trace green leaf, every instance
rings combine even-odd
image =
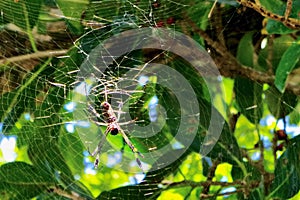
[[[294,38],[293,38],[289,35],[282,35],[280,36],[275,38],[275,39],[270,38],[267,40],[271,40],[272,46],[272,48],[265,48],[260,51],[258,61],[259,65],[263,67],[265,70],[266,72],[269,68],[269,70],[273,70],[275,73],[277,66],[278,66],[283,54],[295,40]]]
[[[295,30],[289,28],[282,23],[283,22],[272,20],[273,19],[269,19],[267,22],[266,29],[268,34],[289,34],[295,32]]]
[[[273,20],[272,19],[268,19],[266,27],[268,34],[287,34],[295,32],[296,30],[291,29],[284,25],[282,22]],[[284,15],[286,8],[286,3],[283,2],[278,0],[262,0],[261,2],[262,6],[266,8],[268,10],[279,15],[284,16]],[[293,1],[293,3],[290,16],[288,17],[297,19],[298,17],[298,13],[300,10],[300,2],[298,1]]]
[[[246,162],[244,162],[245,168],[246,166],[247,171],[249,174],[249,180],[255,180],[257,181],[261,179],[261,174],[257,168],[253,166]],[[235,180],[240,180],[244,178],[244,174],[241,171],[237,165],[233,165],[231,173],[232,174],[232,178]]]
[[[275,78],[275,85],[279,91],[283,93],[285,89],[285,85],[287,77],[294,68],[299,60],[300,56],[300,39],[299,39],[291,45],[284,53],[277,68]]]
[[[28,151],[28,155],[35,167],[40,171],[42,171],[49,176],[54,177],[56,183],[59,183],[65,190],[70,191],[74,191],[79,194],[83,197],[87,197],[89,199],[92,195],[88,189],[82,184],[74,179],[74,177],[65,160],[62,155],[62,154],[55,141],[47,141],[45,137],[43,141],[40,139],[38,144],[38,140],[33,141],[29,146]],[[48,129],[44,129],[43,132],[45,133]],[[83,160],[80,161],[83,162]]]
[[[88,5],[87,9],[83,17],[83,20],[88,21],[96,20],[95,19],[95,15],[97,19],[97,22],[102,23],[112,23],[116,15],[121,15],[120,10],[120,9],[122,6],[122,2],[117,0],[103,0],[99,2],[98,1],[97,6],[96,5],[92,3]]]
[[[83,28],[79,19],[81,19],[81,17],[89,2],[89,0],[56,0],[56,2],[58,6],[64,15],[67,22],[69,26],[69,29],[75,34],[79,34],[83,32]]]
[[[189,7],[187,11],[188,15],[192,18],[191,19],[197,23],[201,29],[206,30],[207,24],[208,26],[208,21],[206,20],[209,13],[211,9],[212,5],[212,4],[209,3],[202,0],[197,1],[193,2],[194,5]]]
[[[189,155],[190,151],[186,149],[177,149],[179,150],[174,150],[166,153],[159,158],[156,163],[153,164],[153,169],[157,169],[159,170],[152,171],[148,172],[145,177],[143,181],[139,184],[134,186],[130,186],[120,187],[116,189],[110,191],[102,192],[96,199],[108,199],[106,198],[115,199],[130,199],[134,198],[139,199],[143,199],[146,197],[155,199],[159,196],[162,190],[162,187],[159,187],[158,184],[171,174],[174,174],[185,158]],[[159,166],[161,163],[165,162],[165,160],[178,155],[182,155],[178,159],[166,167],[159,169]]]
[[[24,111],[25,107],[20,105],[19,105],[21,101],[23,101],[23,99],[21,100],[19,96],[18,95],[17,96],[19,87],[15,89],[2,95],[0,99],[1,99],[3,109],[0,110],[0,114],[1,120],[3,123],[3,132],[6,133],[14,126],[20,116]]]
[[[35,108],[36,97],[40,90],[45,86],[44,81],[42,77],[44,70],[47,69],[50,59],[40,66],[36,67],[33,71],[33,73],[29,75],[25,78],[23,83],[18,87],[11,91],[1,96],[1,102],[4,102],[3,109],[0,110],[0,116],[3,123],[3,132],[8,132],[15,124],[21,115],[26,109],[30,109]]]
[[[300,135],[298,135],[298,136],[290,140],[287,147],[286,151],[282,154],[278,160],[277,159],[275,170],[275,178],[271,186],[270,192],[271,191],[272,191],[268,197],[287,199],[292,197],[298,193],[300,189],[300,165],[299,167],[300,159]]]
[[[233,158],[242,159],[236,139],[230,131],[228,125],[223,117],[211,101],[211,95],[208,91],[208,87],[212,87],[212,85],[208,86],[199,73],[194,69],[182,60],[178,59],[177,60],[167,64],[171,66],[187,79],[196,95],[198,108],[193,110],[200,113],[199,118],[193,118],[193,120],[199,120],[197,126],[195,122],[192,123],[188,121],[185,124],[185,128],[184,132],[188,135],[193,129],[197,129],[197,132],[191,144],[187,140],[192,139],[189,137],[184,137],[179,141],[183,144],[189,144],[190,151],[198,152],[206,154],[213,159],[218,159],[224,162],[235,163]],[[173,135],[178,132],[178,125],[182,119],[178,118],[181,116],[185,117],[182,113],[184,109],[172,95],[173,94],[166,93],[163,99],[165,102],[165,106],[170,108],[169,116],[172,116],[169,123],[170,130]],[[215,146],[210,146],[210,144],[215,144]],[[220,135],[216,132],[220,131]],[[192,118],[188,116],[186,117],[192,119]],[[223,148],[224,146],[228,151]],[[172,118],[174,122],[171,122]]]
[[[47,137],[46,133],[45,136],[44,141],[37,142],[39,141],[36,137],[29,146],[28,151],[28,155],[34,165],[35,166],[41,169],[47,170],[49,174],[55,173],[55,171],[60,173],[59,177],[56,178],[59,180],[63,180],[65,176],[69,179],[73,180],[73,176],[62,155],[55,141],[46,141]],[[43,132],[45,133],[48,131],[44,129]]]
[[[255,124],[259,123],[263,113],[262,94],[263,89],[261,84],[257,83],[254,82],[248,79],[236,77],[234,84],[234,89],[236,96],[236,102],[238,106],[240,111],[250,122]]]
[[[300,177],[300,164],[299,166],[300,160],[300,135],[297,136],[289,141],[287,150],[289,151],[287,152],[289,161],[291,164],[295,165],[295,167],[299,177]]]
[[[1,197],[5,199],[29,199],[34,197],[50,186],[53,186],[55,182],[49,174],[43,173],[43,171],[38,169],[33,166],[23,162],[14,162],[5,164],[0,167],[0,189]]]
[[[262,6],[268,10],[270,10],[271,11],[279,14],[278,11],[278,10],[284,6],[284,3],[282,1],[278,0],[262,0],[260,1]]]
[[[204,116],[209,117],[211,116],[211,110],[216,113],[214,117],[213,121],[216,121],[215,126],[223,126],[222,131],[219,137],[220,138],[216,138],[212,137],[210,142],[214,142],[214,140],[218,140],[217,141],[215,145],[212,149],[207,156],[211,157],[213,159],[217,159],[223,162],[227,162],[231,164],[236,164],[235,158],[241,160],[242,158],[236,139],[229,129],[228,123],[224,121],[224,124],[218,124],[218,121],[220,121],[224,120],[222,115],[218,112],[216,108],[212,107],[210,103],[206,101],[203,101],[200,103],[201,107],[201,112]],[[205,136],[207,136],[206,130],[201,127],[200,127],[196,136],[192,144],[191,145],[191,149],[195,152],[199,152],[201,147],[202,149],[203,147],[203,141]]]
[[[297,104],[298,100],[297,96],[292,93],[288,91],[285,91],[282,95],[282,93],[278,91],[276,87],[272,86],[266,91],[265,92],[266,97],[265,98],[269,109],[272,115],[276,118],[282,118],[287,115],[294,110],[294,108]]]
[[[246,65],[249,67],[254,67],[254,54],[255,56],[254,48],[252,42],[252,37],[253,33],[250,32],[250,33],[245,34],[240,41],[239,44],[237,52],[237,58],[241,64]]]
[[[36,23],[37,22],[41,6],[42,0],[29,0],[31,1],[25,0],[14,1],[10,0],[1,0],[0,3],[0,9],[3,14],[3,18],[1,17],[6,23],[13,23],[19,27],[25,30],[29,27],[31,29],[33,28]]]
[[[195,120],[199,120],[198,127],[197,127],[195,122],[192,123],[188,121],[185,124],[185,134],[187,134],[194,129],[198,129],[195,137],[189,147],[192,152],[208,154],[212,159],[218,159],[224,162],[235,164],[233,157],[238,159],[242,159],[236,139],[230,131],[228,125],[223,117],[211,101],[211,97],[208,91],[207,85],[199,73],[183,61],[179,59],[168,64],[168,66],[172,66],[182,75],[188,80],[196,95],[198,108],[196,112],[200,112],[199,118],[192,118]],[[170,108],[169,116],[172,116],[169,123],[169,127],[172,134],[176,134],[178,131],[178,125],[180,122],[180,117],[184,111],[173,96],[169,93],[165,93],[164,100],[165,106]],[[183,144],[189,144],[190,141],[185,141],[191,139],[190,137],[184,137],[179,141]],[[214,146],[210,146],[210,144],[215,144]],[[220,135],[216,132],[220,131]],[[223,148],[224,146],[228,151]],[[195,112],[196,108],[194,108]]]
[[[74,175],[75,174],[80,174],[82,169],[84,168],[83,160],[84,158],[83,153],[82,153],[84,149],[82,142],[79,137],[78,134],[74,133],[73,134],[63,131],[59,138],[59,146],[63,155],[64,158],[68,164]]]
[[[263,90],[262,85],[245,78],[237,77],[234,83],[234,91],[236,95],[236,102],[238,106],[241,113],[252,123],[259,123],[262,116],[263,111],[262,100],[262,92]],[[247,33],[241,40],[239,44],[237,54],[237,58],[241,64],[254,68],[255,64],[255,53],[254,48],[252,44],[252,33]]]

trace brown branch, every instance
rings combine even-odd
[[[243,65],[239,63],[235,57],[230,53],[222,43],[217,40],[213,40],[205,31],[201,29],[186,15],[185,16],[186,22],[188,23],[187,26],[193,28],[191,29],[195,32],[206,41],[208,45],[212,47],[219,55],[213,58],[218,67],[218,68],[222,76],[233,78],[239,76],[245,77],[249,79],[262,84],[265,83],[270,85],[274,85],[275,76],[261,71],[258,71],[252,68]],[[292,83],[287,82],[286,86],[286,90],[292,91],[295,95],[300,95],[300,86],[291,84]]]
[[[290,0],[288,0],[286,10],[284,16],[279,15],[269,11],[257,4],[248,0],[237,0],[237,2],[249,8],[253,9],[259,13],[263,16],[267,18],[270,18],[277,21],[281,22],[286,26],[292,29],[300,30],[300,20],[293,18],[289,18],[289,16],[291,12],[292,1]]]
[[[284,16],[284,17],[286,21],[289,17],[291,13],[292,8],[292,4],[293,4],[292,0],[287,0],[286,8]]]
[[[33,59],[45,58],[49,57],[60,56],[64,55],[69,51],[65,49],[62,50],[52,50],[42,51],[30,54],[23,55],[7,58],[1,59],[0,62],[0,66],[9,64],[10,63],[20,62],[23,61]]]
[[[227,192],[216,194],[201,194],[200,197],[202,199],[209,199],[216,196],[225,196],[238,193],[241,192],[243,192],[243,189],[238,189],[234,191]]]
[[[212,181],[215,176],[215,172],[217,168],[217,167],[220,162],[217,160],[218,161],[214,161],[212,166],[211,167],[211,168],[208,175],[207,174],[207,178],[206,182],[208,183]],[[208,194],[208,193],[210,189],[211,184],[208,184],[204,186],[202,191],[201,194]]]
[[[205,181],[197,182],[188,180],[184,180],[184,181],[168,183],[166,189],[176,188],[180,187],[184,187],[188,186],[193,187],[206,187],[208,185],[212,186],[210,185],[225,187],[232,186],[247,187],[245,186],[244,185],[244,181],[238,180],[231,182],[225,182],[209,181]]]
[[[233,192],[223,193],[217,194],[217,196],[222,196],[240,192],[243,192],[245,189],[250,190],[258,187],[260,182],[261,181],[256,181],[248,182],[246,185],[246,182],[242,180],[238,180],[231,182],[227,182],[207,181],[197,182],[193,181],[185,180],[180,182],[164,183],[168,186],[163,190],[166,190],[181,187],[193,187],[191,188],[202,187],[212,186],[216,186],[227,187],[232,186],[237,188],[237,190],[232,193]],[[202,192],[201,197],[202,198],[206,198],[216,195],[214,194],[203,194]]]
[[[80,195],[74,192],[69,193],[69,192],[63,190],[57,187],[53,187],[55,188],[51,188],[50,191],[51,192],[55,193],[63,197],[64,197],[74,200],[85,200],[85,198],[81,197],[80,196]]]
[[[222,60],[225,58],[217,58],[213,60],[216,62],[222,76],[233,78],[239,76],[245,77],[249,79],[262,84],[265,83],[270,85],[274,85],[275,77],[274,75],[270,75],[267,73],[255,70],[255,69],[239,64],[236,66],[232,66],[232,61],[227,61]],[[291,82],[287,81],[286,86],[286,90],[290,91],[296,95],[300,95],[300,85],[296,85]]]

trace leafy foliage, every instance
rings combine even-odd
[[[211,1],[201,0],[196,2],[188,0],[96,1],[90,0],[51,1],[1,0],[0,5],[2,26],[0,36],[5,45],[0,51],[5,59],[0,60],[1,104],[1,144],[10,138],[17,138],[17,159],[9,163],[5,157],[7,146],[1,145],[2,155],[0,162],[0,196],[4,199],[134,199],[160,199],[167,194],[179,199],[220,198],[235,199],[282,199],[299,197],[300,183],[300,134],[287,132],[289,128],[299,126],[300,119],[294,121],[295,125],[290,124],[290,116],[299,114],[299,58],[300,46],[298,32],[300,5],[298,1],[292,1],[290,12],[285,21],[279,21],[277,15],[284,16],[289,6],[278,0],[261,0],[261,5],[252,4],[246,9],[238,4],[244,1],[219,0],[215,7]],[[145,155],[169,145],[169,150],[149,158],[141,164],[146,167],[143,174],[131,174],[136,166],[121,166],[127,173],[112,169],[110,150],[101,156],[102,167],[96,171],[92,167],[88,141],[97,139],[106,127],[101,125],[101,103],[105,100],[104,93],[106,86],[115,86],[118,79],[126,79],[127,72],[153,62],[166,65],[178,72],[187,80],[196,96],[198,113],[194,116],[183,116],[186,112],[173,91],[156,81],[159,74],[152,73],[147,83],[138,85],[130,95],[127,111],[140,127],[147,126],[152,120],[150,112],[154,112],[158,122],[152,129],[156,134],[145,138],[134,137],[135,131],[127,133],[135,147]],[[142,27],[162,28],[182,32],[201,44],[210,54],[222,75],[219,81],[224,87],[205,85],[212,72],[206,71],[201,74],[187,60],[171,52],[154,49],[140,49],[113,59],[113,62],[103,74],[95,74],[96,84],[91,84],[96,98],[95,109],[99,116],[92,116],[94,124],[89,124],[88,129],[65,106],[75,99],[89,105],[85,95],[76,93],[84,77],[77,77],[80,66],[84,63],[92,65],[94,61],[89,53],[108,38],[125,31]],[[129,148],[125,146],[122,136],[110,136],[106,139],[120,150],[122,159],[133,158]],[[211,126],[222,131],[220,137],[207,140]],[[199,155],[203,146],[210,142],[215,144],[208,154]],[[151,101],[155,96],[160,107],[151,108]],[[185,130],[179,128],[184,118],[191,118],[187,122]],[[209,60],[197,60],[198,64],[208,64]],[[168,73],[163,75],[168,80],[175,79]],[[52,39],[42,40],[41,32]],[[196,131],[192,142],[187,136]],[[256,14],[250,9],[262,6]],[[183,83],[176,89],[184,93]],[[171,158],[177,158],[174,162],[164,165]],[[173,140],[179,132],[185,136]],[[109,101],[115,96],[105,93]],[[84,130],[86,138],[79,134],[79,130]],[[73,125],[74,130],[68,129],[66,125]],[[26,45],[19,41],[26,37]],[[220,94],[222,90],[226,91],[226,97]],[[11,23],[19,28],[10,28]],[[10,48],[11,39],[15,47]],[[267,40],[266,47],[260,45]],[[67,49],[60,54],[62,47]]]
[[[299,187],[299,175],[300,177],[299,163],[300,159],[299,154],[299,136],[298,136],[290,140],[286,150],[282,156],[278,160],[276,164],[275,173],[275,177],[274,181],[271,186],[272,193],[270,195],[271,197],[282,198],[290,198],[297,194],[300,188]]]

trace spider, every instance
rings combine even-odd
[[[107,95],[105,91],[105,101],[101,104],[102,114],[107,125],[107,127],[104,133],[104,137],[106,138],[109,132],[112,135],[116,135],[120,133],[126,143],[130,148],[135,155],[136,161],[139,167],[143,170],[141,162],[139,158],[138,159],[138,155],[143,158],[145,158],[144,157],[132,143],[126,134],[122,129],[117,121],[117,118],[112,107],[108,102],[107,99]],[[95,150],[91,153],[89,154],[93,157],[97,156],[94,163],[94,167],[97,168],[99,164],[99,155],[104,144],[105,140],[103,138],[98,144]],[[89,110],[95,114],[95,116],[100,117],[100,116],[94,108],[90,107]],[[93,120],[94,123],[99,126],[102,125],[100,122],[96,121]],[[106,87],[105,90],[106,92]]]

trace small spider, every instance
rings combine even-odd
[[[128,137],[122,129],[117,121],[117,118],[112,107],[107,101],[107,96],[105,92],[105,100],[106,101],[101,104],[102,114],[107,125],[107,127],[104,133],[105,139],[107,136],[109,132],[111,135],[116,135],[119,133],[121,134],[123,138],[126,143],[130,148],[135,155],[136,161],[139,167],[143,170],[141,162],[137,155],[137,154],[143,158],[145,158],[144,157],[132,143],[129,139]],[[103,138],[98,144],[96,148],[91,155],[91,156],[96,157],[94,164],[94,167],[97,168],[99,164],[99,155],[104,144],[105,140]],[[90,107],[89,110],[98,117],[100,116],[94,108]],[[92,121],[97,125],[102,125],[102,124],[96,121]]]

